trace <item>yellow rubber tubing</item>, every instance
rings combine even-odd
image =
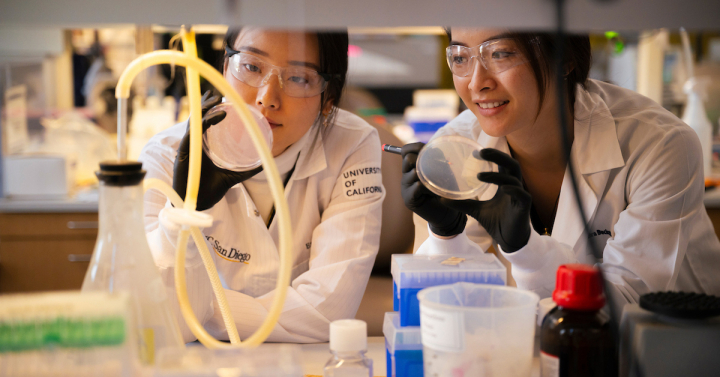
[[[197,227],[190,227],[190,233],[194,241],[198,248],[205,267],[210,279],[213,291],[218,300],[231,343],[232,345],[241,344],[235,323],[229,311],[224,289],[218,275],[212,256],[205,243],[203,235]],[[171,186],[161,180],[153,178],[149,178],[144,181],[144,191],[155,189],[166,195],[176,208],[181,208],[184,202]],[[207,333],[201,325],[198,329],[199,321],[195,320],[187,323],[193,333],[203,344],[210,348],[227,348],[229,345],[223,342],[219,342]],[[179,300],[183,318],[187,315],[191,315],[195,318],[188,299]],[[176,292],[180,288],[183,292],[187,292],[185,285],[186,280],[183,273],[179,279],[176,270],[175,277]],[[182,253],[178,252],[175,258],[185,260],[186,250],[186,246],[183,247]],[[178,243],[178,245],[186,245],[188,239],[184,237],[185,243]],[[222,303],[225,303],[225,308],[226,312],[223,311]],[[180,281],[184,282],[182,286],[177,285]]]
[[[199,76],[196,70],[191,66],[186,66],[187,90],[189,102],[190,118],[190,142],[189,151],[190,155],[189,170],[184,208],[191,211],[196,209],[197,195],[199,189],[202,145],[202,112]],[[183,42],[184,55],[197,60],[197,56],[194,31],[186,32],[183,27],[180,34]],[[193,159],[194,156],[198,157]]]
[[[200,78],[196,70],[191,67],[186,67],[186,74],[191,116],[191,125],[199,125],[190,127],[191,136],[190,149],[190,172],[187,184],[188,188],[184,205],[184,209],[192,211],[196,209],[197,195],[199,188],[201,157],[193,160],[192,156],[201,156],[202,118],[200,91]],[[222,287],[210,254],[201,252],[201,256],[208,272],[213,290],[216,296],[223,321],[226,327],[229,339],[232,344],[240,344],[241,340],[239,335]],[[195,32],[191,29],[188,33],[183,26],[180,34],[183,44],[184,54],[189,57],[197,59],[197,52],[195,40]],[[190,318],[195,323],[199,324],[187,300],[178,300],[182,303],[187,303],[187,306],[181,304],[181,309],[185,312],[183,318]],[[216,340],[207,334],[202,326],[199,326],[200,332],[211,343]],[[176,291],[180,295],[186,296],[187,289],[177,290],[178,280],[178,274],[175,275]],[[179,266],[184,269],[185,257],[175,256],[183,261]],[[194,228],[193,234],[200,234],[199,229]],[[199,238],[194,237],[196,245]],[[203,248],[206,245],[202,241]],[[183,276],[182,282],[186,281]]]
[[[263,167],[266,172],[271,193],[275,203],[279,230],[280,263],[274,299],[267,317],[258,330],[237,346],[256,346],[261,344],[271,333],[279,318],[290,282],[291,266],[291,228],[288,205],[283,192],[283,188],[275,162],[256,123],[243,100],[221,74],[208,64],[194,57],[189,57],[182,53],[173,51],[155,51],[136,58],[121,75],[116,90],[116,98],[128,98],[132,81],[144,68],[159,64],[174,64],[193,68],[201,74],[227,98],[237,112],[244,123],[251,138],[258,150]],[[199,177],[201,155],[197,153],[193,155],[193,151],[201,151],[201,147],[193,149],[191,145],[190,166],[190,176]],[[205,337],[203,333],[207,334],[192,313],[190,317],[185,317],[189,327],[200,340]],[[191,142],[201,143],[202,131],[200,121],[193,122],[191,118]],[[197,179],[195,187],[188,185],[187,195],[196,198],[199,184]],[[178,291],[178,298],[182,304],[188,303],[186,290]],[[176,265],[176,271],[181,269],[184,276],[184,257],[181,261],[178,254],[179,265]],[[194,115],[199,118],[199,111],[195,111]],[[191,114],[193,102],[197,104],[199,101],[191,101]],[[215,343],[210,343],[205,346],[213,347]],[[198,246],[205,243],[197,241]],[[192,322],[198,325],[193,327]]]

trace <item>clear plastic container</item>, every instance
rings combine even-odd
[[[392,255],[391,268],[391,273],[393,277],[393,286],[394,310],[399,312],[401,326],[420,326],[420,313],[417,293],[424,288],[461,282],[466,282],[483,284],[506,285],[507,281],[507,273],[505,267],[494,254],[482,254],[457,255],[465,260],[456,264],[443,264],[453,255],[426,255],[398,254]]]
[[[423,373],[423,361],[421,337],[421,330],[419,326],[400,327],[400,314],[396,312],[387,312],[384,317],[383,332],[385,336],[387,377],[410,377],[421,376]]]
[[[235,171],[248,171],[261,165],[259,154],[249,135],[244,124],[232,105],[228,102],[224,102],[210,109],[209,113],[220,111],[226,111],[226,116],[221,122],[208,128],[203,137],[203,150],[218,167]],[[248,107],[259,127],[265,139],[269,149],[272,149],[273,139],[272,130],[266,118],[256,109],[252,107]]]
[[[535,293],[510,287],[463,283],[423,289],[418,295],[420,302],[422,339],[425,376],[499,376],[512,377],[517,376],[528,377],[531,373],[535,327],[535,314],[539,297]]]
[[[84,293],[73,291],[8,295],[0,296],[0,377],[52,377],[63,376],[92,377],[96,376],[127,377],[136,375],[139,368],[133,332],[129,331],[132,326],[130,296],[127,292],[113,293],[100,292]]]
[[[473,152],[484,148],[473,140],[458,136],[441,136],[430,141],[420,152],[416,163],[418,178],[429,190],[438,195],[446,198],[458,200],[476,198],[480,196],[490,185],[477,179],[478,173],[495,171],[495,164],[474,157]]]
[[[301,360],[301,346],[294,344],[263,344],[256,348],[234,349],[209,349],[199,346],[192,346],[185,348],[170,348],[162,350],[158,356],[158,360],[154,369],[153,377],[216,377],[220,376],[265,377],[296,377],[304,375]]]

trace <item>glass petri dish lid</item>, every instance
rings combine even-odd
[[[416,167],[419,180],[432,192],[445,198],[458,200],[478,198],[491,184],[480,181],[477,177],[478,173],[495,171],[495,164],[474,157],[473,152],[484,148],[475,141],[464,137],[454,136],[442,136],[434,139],[424,146],[418,156]]]
[[[245,125],[232,105],[228,102],[223,102],[209,110],[209,113],[220,111],[226,111],[226,117],[220,122],[208,128],[203,137],[203,149],[208,156],[218,167],[229,170],[241,172],[250,170],[261,165],[261,161],[257,149],[253,143]],[[264,116],[255,108],[247,106],[259,127],[269,149],[272,149],[273,139],[272,129]]]

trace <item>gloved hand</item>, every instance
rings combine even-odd
[[[478,174],[478,179],[484,182],[498,185],[497,194],[489,201],[441,199],[441,203],[475,218],[488,232],[493,239],[501,246],[504,252],[509,253],[515,252],[525,246],[529,240],[531,229],[530,223],[531,195],[523,188],[521,171],[519,163],[509,155],[492,148],[486,148],[480,151],[473,152],[474,157],[496,163],[499,167],[499,172],[483,172]]]
[[[419,181],[416,170],[416,161],[420,150],[424,147],[425,143],[414,143],[403,146],[401,152],[403,161],[402,166],[401,195],[407,208],[414,212],[427,221],[432,232],[437,235],[442,236],[454,236],[461,233],[464,229],[467,221],[467,216],[458,210],[452,209],[440,203],[440,197],[431,192]]]
[[[203,150],[202,155],[200,181],[197,199],[197,210],[201,211],[210,208],[220,201],[231,187],[254,176],[262,170],[262,166],[245,172],[235,172],[217,167]],[[189,165],[190,134],[188,120],[188,126],[186,132],[179,145],[174,165],[173,187],[183,200],[186,194]],[[225,111],[218,111],[207,115],[207,111],[221,102],[221,97],[208,91],[202,96],[202,124],[203,134],[211,126],[216,124],[223,120],[226,115]]]

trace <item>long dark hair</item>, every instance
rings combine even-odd
[[[524,55],[527,59],[535,77],[539,94],[539,101],[538,114],[542,106],[548,85],[555,77],[555,57],[556,43],[554,35],[549,33],[512,32],[508,35],[514,39]],[[565,35],[564,57],[563,66],[566,73],[565,80],[565,86],[568,102],[572,110],[574,106],[576,90],[578,84],[585,88],[592,60],[589,36],[580,34]],[[451,41],[451,28],[445,28],[448,37]]]
[[[313,148],[320,131],[325,135],[329,132],[333,125],[346,81],[348,65],[348,49],[349,41],[347,31],[317,31],[315,33],[318,39],[319,53],[320,72],[329,74],[332,76],[325,91],[321,95],[320,112],[316,121],[317,125],[325,124],[325,127],[319,127],[311,148]],[[229,46],[233,48],[236,41],[243,28],[229,28],[224,39],[223,50],[225,50],[225,46]],[[329,102],[334,107],[324,120],[323,118],[322,111]],[[219,71],[223,72],[228,60],[227,53],[223,58],[219,67]]]
[[[540,99],[539,106],[542,107],[546,92],[547,85],[555,79],[555,67],[556,63],[555,54],[557,46],[555,36],[549,33],[511,33],[511,36],[516,42],[526,57],[536,79]],[[562,64],[565,74],[565,88],[568,102],[573,110],[576,94],[576,89],[578,84],[584,88],[587,81],[592,60],[589,36],[585,35],[571,34],[564,37],[564,60]]]

